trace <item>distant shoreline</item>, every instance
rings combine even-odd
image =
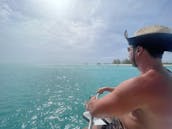
[[[0,63],[0,65],[5,66],[15,65],[16,66],[23,66],[21,65],[26,66],[31,66],[29,65],[34,66],[68,66],[83,65],[93,65],[102,66],[100,65],[104,66],[102,65],[107,65],[111,66],[109,65],[114,66],[132,66],[132,64],[120,64],[106,63],[87,63],[73,64],[14,64],[10,63],[8,64]],[[163,66],[172,66],[172,64],[169,64],[163,63]]]
[[[121,66],[132,66],[132,64],[105,64],[101,63],[103,64],[95,64],[98,65],[108,65]],[[172,64],[163,64],[163,66],[172,66]],[[88,65],[89,65],[89,64],[88,63]]]
[[[162,64],[165,66],[172,66],[172,64]]]

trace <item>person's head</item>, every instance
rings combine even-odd
[[[165,51],[171,51],[172,53],[172,30],[169,28],[164,26],[154,25],[155,26],[150,26],[142,28],[137,31],[136,32],[134,37],[128,38],[127,31],[125,31],[125,36],[129,44],[129,45],[132,49],[132,57],[130,57],[131,61],[131,63],[132,61],[134,66],[137,66],[135,59],[135,52],[137,51],[138,47],[141,47],[147,51],[152,58],[157,58],[161,59],[164,52]]]

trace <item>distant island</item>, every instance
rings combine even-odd
[[[131,61],[128,59],[121,60],[119,59],[114,59],[112,62],[112,64],[131,64]],[[172,62],[163,62],[164,65],[172,65]]]
[[[104,63],[100,62],[96,63],[97,65],[106,64],[131,64],[130,60],[128,59],[121,60],[119,59],[115,59],[110,63]]]
[[[126,65],[130,65],[131,63],[131,61],[130,60],[126,58],[127,59],[120,60],[122,59],[115,59],[111,62],[107,63],[103,62],[97,62],[96,65],[108,64],[106,65],[111,64],[121,65],[119,64],[124,65],[122,64]],[[164,65],[172,65],[172,62],[163,62]],[[83,64],[87,65],[90,63],[85,63]]]
[[[121,60],[119,59],[114,59],[112,62],[112,64],[131,64],[130,60],[128,59]]]

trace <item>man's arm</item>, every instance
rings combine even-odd
[[[132,79],[125,81],[115,88],[111,93],[100,99],[96,100],[96,98],[94,97],[88,102],[87,107],[87,108],[93,116],[101,117],[108,116],[119,116],[129,112],[135,109],[140,107],[143,104],[142,99],[142,86],[139,88],[140,85],[144,85],[144,81],[142,79],[138,78],[133,78],[135,79]]]

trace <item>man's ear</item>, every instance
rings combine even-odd
[[[136,49],[137,54],[139,55],[143,53],[144,49],[142,46],[138,46]]]

